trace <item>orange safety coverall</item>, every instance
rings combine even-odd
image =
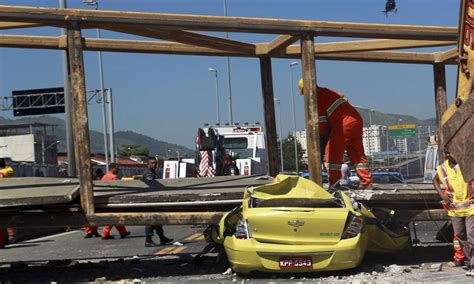
[[[328,163],[328,171],[329,183],[333,184],[341,179],[341,166],[343,162],[344,152],[347,151],[350,161],[355,168],[362,187],[372,186],[372,180],[367,158],[365,155],[362,141],[363,121],[360,115],[354,107],[348,103],[346,98],[341,94],[333,90],[318,86],[317,90],[320,136],[329,135],[327,144],[325,150],[325,162]]]
[[[124,225],[118,225],[116,226],[115,226],[121,237],[125,237],[127,235],[127,231]],[[110,235],[110,231],[111,231],[113,226],[112,226],[106,225],[108,226],[104,226],[102,233],[102,237],[109,237]],[[103,176],[101,180],[116,180],[116,174],[114,174],[110,171],[105,175]]]

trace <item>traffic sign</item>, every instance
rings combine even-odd
[[[56,88],[35,89],[25,90],[20,90],[12,91],[13,105],[13,115],[16,116],[37,115],[46,114],[63,113],[65,112],[64,99],[64,88],[60,87]]]
[[[416,125],[414,124],[406,124],[402,125],[392,125],[388,126],[388,134],[389,138],[393,139],[400,138],[408,138],[415,137],[416,135]]]

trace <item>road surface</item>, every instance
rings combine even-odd
[[[112,240],[103,240],[99,238],[85,239],[83,230],[75,230],[7,246],[7,248],[0,250],[0,281],[80,282],[89,281],[107,281],[122,280],[159,282],[157,281],[176,282],[189,281],[222,282],[240,281],[265,282],[270,280],[274,282],[285,282],[289,280],[297,280],[301,282],[347,282],[394,281],[401,282],[424,281],[433,282],[437,281],[467,283],[471,283],[474,279],[464,276],[465,271],[459,267],[453,267],[451,263],[452,249],[449,244],[432,243],[436,226],[425,223],[418,226],[418,238],[422,239],[422,244],[414,249],[394,255],[384,256],[367,255],[361,266],[355,269],[328,273],[316,273],[300,275],[284,274],[253,274],[249,276],[241,276],[231,272],[224,255],[213,252],[205,255],[197,261],[195,257],[207,244],[202,234],[204,226],[165,226],[165,235],[178,241],[183,245],[170,245],[148,248],[144,246],[144,227],[127,227],[131,232],[130,236],[121,240],[114,228],[112,232],[116,238]]]

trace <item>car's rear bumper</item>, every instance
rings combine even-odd
[[[237,272],[246,274],[253,271],[290,273],[297,272],[325,271],[349,269],[358,266],[361,262],[364,256],[367,244],[367,234],[360,234],[356,237],[340,241],[336,244],[332,245],[289,245],[261,243],[254,239],[244,240],[233,237],[226,237],[224,244],[228,259],[233,270]],[[311,256],[312,262],[312,267],[306,268],[280,268],[279,263],[280,257],[287,257],[290,256]]]

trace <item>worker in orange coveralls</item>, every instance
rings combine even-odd
[[[341,179],[341,166],[343,163],[344,152],[347,151],[350,161],[355,168],[360,181],[360,189],[372,189],[372,180],[367,158],[364,152],[362,135],[363,131],[363,121],[357,110],[351,105],[343,95],[333,90],[317,86],[317,95],[320,137],[322,141],[327,141],[325,148],[325,161],[327,165],[329,181],[330,185],[333,185]],[[298,84],[302,95],[303,85],[303,80],[301,79]]]
[[[101,180],[116,180],[119,167],[116,163],[111,163],[109,167],[109,170],[107,174],[103,176]],[[111,232],[112,226],[106,226],[104,227],[101,238],[104,240],[111,239],[115,238],[114,237],[110,235],[110,230]],[[123,225],[117,225],[115,226],[119,233],[121,238],[124,238],[130,234]]]

